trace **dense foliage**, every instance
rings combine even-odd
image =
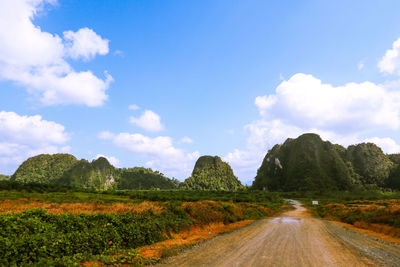
[[[73,156],[68,154],[58,154],[50,155],[46,154],[42,154],[37,156],[32,157],[23,162],[12,176],[11,179],[16,181],[25,182],[51,183],[55,183],[64,173],[66,171],[73,167],[77,163],[77,159]]]
[[[137,167],[133,168],[121,169],[117,181],[117,189],[129,189],[133,190],[150,189],[171,189],[178,188],[179,184],[179,181],[175,179],[171,179],[166,177],[161,173],[157,171],[152,171],[150,168]]]
[[[387,187],[398,190],[400,190],[400,154],[390,154],[389,157],[393,164],[388,178],[387,181]]]
[[[356,145],[349,146],[347,149],[339,145],[324,141],[317,134],[304,134],[295,139],[288,139],[281,145],[275,145],[266,155],[251,188],[256,189],[262,189],[276,191],[324,191],[335,190],[376,189],[386,187],[396,189],[400,189],[400,161],[398,155],[385,155],[379,147],[371,143],[363,143]]]
[[[232,169],[228,163],[222,161],[220,157],[216,156],[215,157],[209,156],[203,156],[198,159],[192,172],[192,176],[186,179],[181,185],[181,189],[198,190],[227,190],[234,191],[243,188],[242,184],[234,174]]]
[[[111,255],[125,254],[132,249],[170,238],[170,232],[176,232],[194,225],[199,226],[215,222],[229,223],[247,219],[256,219],[273,214],[279,207],[273,209],[255,204],[245,203],[236,204],[227,202],[217,202],[208,200],[199,202],[171,202],[161,203],[162,209],[137,212],[81,214],[71,214],[65,213],[57,215],[48,213],[43,209],[27,210],[21,213],[0,214],[0,265],[8,266],[12,265],[23,266],[31,265],[44,266],[67,266],[76,265],[85,260],[92,260],[101,255]]]
[[[65,186],[35,183],[21,183],[13,181],[0,181],[0,200],[9,198],[13,199],[20,198],[44,198],[48,201],[60,203],[69,202],[76,202],[92,200],[104,203],[112,203],[122,201],[122,198],[138,201],[198,201],[205,200],[226,201],[239,202],[262,203],[282,203],[282,199],[278,193],[265,191],[251,190],[242,190],[233,192],[229,191],[208,191],[178,190],[112,190],[99,192],[97,191],[79,188],[74,188]]]
[[[9,176],[0,174],[0,181],[3,180],[8,180],[11,178]]]

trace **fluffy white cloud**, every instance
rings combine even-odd
[[[13,112],[0,111],[0,172],[5,172],[9,173],[15,169],[15,167],[28,157],[43,153],[50,153],[50,154],[69,151],[70,147],[66,145],[69,139],[69,134],[65,132],[64,126],[51,121],[43,120],[41,116],[37,115],[33,116],[21,116]]]
[[[180,139],[180,143],[187,143],[188,144],[193,143],[193,140],[190,138],[186,136]]]
[[[103,39],[91,29],[87,28],[81,28],[76,32],[70,31],[66,31],[63,33],[66,44],[66,51],[67,55],[74,59],[82,58],[85,60],[89,60],[95,57],[97,54],[104,55],[108,54],[109,50],[108,44],[110,40]]]
[[[98,159],[99,157],[103,157],[107,159],[110,163],[111,164],[115,167],[120,167],[120,163],[119,159],[113,156],[106,156],[102,154],[97,154],[95,158],[93,159]]]
[[[90,59],[97,54],[103,55],[108,53],[108,40],[104,40],[90,29],[86,28],[81,29],[76,32],[68,31],[64,32],[64,40],[57,35],[42,31],[40,27],[34,25],[32,21],[45,4],[53,4],[57,1],[35,0],[2,0],[0,4],[0,79],[13,81],[22,86],[26,87],[29,93],[36,97],[45,105],[68,104],[83,104],[89,106],[101,106],[107,98],[106,91],[113,79],[109,74],[105,73],[105,79],[100,79],[90,71],[77,72],[67,63],[66,58],[82,58],[86,60]]]
[[[130,117],[130,122],[135,125],[139,127],[148,131],[152,131],[154,132],[163,130],[164,128],[161,122],[160,116],[154,112],[150,110],[145,110],[139,118],[134,117]]]
[[[380,61],[379,60],[378,66],[381,72],[382,72],[390,74],[400,74],[400,38],[397,39],[397,40],[393,42],[392,49],[387,50],[385,54]]]
[[[281,83],[276,89],[276,93],[271,95],[256,98],[256,103],[259,109],[260,114],[268,118],[279,118],[287,124],[309,128],[314,127],[319,129],[344,132],[367,131],[373,128],[396,129],[400,127],[400,91],[389,90],[382,86],[370,82],[358,83],[350,83],[336,87],[329,84],[324,84],[318,79],[310,75],[299,73],[294,75],[288,80]]]
[[[131,110],[137,110],[141,108],[135,104],[133,104],[129,106],[128,109]]]
[[[171,138],[167,136],[160,136],[153,138],[138,134],[123,133],[115,134],[107,131],[99,133],[99,138],[105,140],[110,140],[114,145],[135,153],[138,153],[151,158],[151,160],[147,162],[147,166],[157,168],[170,175],[182,178],[188,177],[196,159],[198,158],[199,152],[195,151],[191,153],[186,153],[182,150],[174,146]]]

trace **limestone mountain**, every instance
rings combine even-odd
[[[49,183],[55,183],[63,175],[65,171],[73,167],[78,161],[75,157],[69,154],[55,154],[51,155],[47,154],[42,154],[29,158],[21,164],[14,174],[12,175],[11,180],[13,180],[26,183],[26,182]]]
[[[166,177],[161,173],[157,171],[153,171],[153,170],[149,168],[137,167],[132,168],[125,168],[120,170],[120,174],[117,183],[117,188],[120,189],[157,189],[155,188],[162,189],[176,189],[179,185],[179,181],[175,179],[171,179]]]
[[[254,181],[252,187],[254,189],[264,189],[272,191],[322,190],[343,190],[350,189],[355,182],[352,173],[340,155],[344,152],[341,146],[334,145],[327,141],[323,141],[317,134],[308,133],[302,135],[295,139],[288,139],[281,145],[276,145],[269,151],[265,157]]]
[[[185,189],[194,190],[227,190],[232,191],[237,190],[242,188],[243,186],[236,176],[234,174],[232,169],[228,163],[222,161],[220,157],[216,156],[215,157],[209,156],[203,156],[198,159],[192,172],[192,176],[188,178],[181,184],[181,188]]]
[[[81,188],[106,190],[114,186],[115,179],[118,174],[117,169],[109,163],[107,159],[103,157],[99,157],[99,158],[90,162],[84,159],[83,159],[78,162],[71,168],[65,172],[59,180],[58,183],[69,186]]]
[[[368,187],[373,186],[383,187],[386,184],[393,164],[388,156],[384,154],[381,148],[376,145],[372,143],[360,143],[362,144],[352,145],[347,148],[345,159],[350,161],[356,173],[359,174],[361,184]]]

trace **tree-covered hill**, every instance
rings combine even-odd
[[[304,134],[295,139],[287,139],[283,145],[276,145],[269,151],[265,157],[254,181],[252,187],[255,189],[264,189],[274,191],[318,190],[341,190],[350,189],[352,182],[352,177],[345,163],[339,154],[336,147],[329,142],[324,142],[317,134]]]
[[[372,143],[360,143],[362,144],[352,145],[347,148],[346,155],[346,160],[350,162],[354,168],[355,172],[359,175],[360,182],[365,186],[369,186],[368,185],[381,187],[385,186],[390,173],[390,170],[393,164],[390,160],[389,156],[385,155],[382,150],[376,145]]]
[[[114,166],[111,165],[106,158],[100,156],[99,158],[90,162],[84,159],[81,160],[77,163],[71,168],[64,173],[58,182],[59,184],[73,187],[91,189],[96,189],[105,190],[113,187],[114,185],[115,179],[118,173]]]
[[[0,174],[0,181],[3,180],[8,180],[11,178],[9,176]]]
[[[220,157],[216,156],[215,157],[209,156],[203,156],[198,159],[192,172],[192,176],[188,178],[181,184],[181,188],[185,189],[196,190],[225,190],[234,191],[243,188],[243,186],[236,176],[234,174],[232,169],[228,163],[222,161]]]
[[[116,189],[153,189],[157,188],[164,189],[176,189],[179,184],[178,180],[169,178],[157,171],[140,167],[119,169],[110,164],[106,158],[100,157],[90,162],[86,159],[78,160],[73,156],[68,154],[56,154],[52,155],[46,154],[42,154],[30,158],[23,162],[11,178],[13,180],[24,183],[56,184],[69,187],[99,190]],[[1,175],[0,180],[8,179],[8,176]]]
[[[47,154],[41,154],[30,158],[23,162],[12,176],[11,180],[22,182],[53,183],[57,182],[64,173],[66,171],[73,167],[78,161],[73,155],[67,154],[55,154],[51,155]]]
[[[288,139],[281,145],[275,145],[266,155],[258,171],[252,186],[253,189],[263,189],[275,191],[284,191],[311,190],[315,191],[328,190],[345,190],[357,188],[362,189],[370,189],[386,187],[395,188],[400,188],[400,157],[398,154],[394,155],[385,155],[379,147],[372,143],[363,143],[349,146],[347,149],[337,144],[332,144],[328,141],[324,141],[316,134],[304,134],[295,139]]]
[[[165,176],[161,173],[157,171],[154,171],[149,168],[137,167],[132,168],[125,168],[120,170],[119,177],[117,181],[117,188],[120,189],[153,189],[157,188],[162,189],[176,189],[179,185],[179,181],[175,179],[171,179]]]

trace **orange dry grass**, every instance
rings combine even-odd
[[[167,240],[150,245],[146,246],[140,248],[140,252],[143,257],[148,258],[154,257],[156,258],[160,258],[164,249],[178,247],[185,245],[189,245],[198,243],[205,240],[213,237],[222,232],[232,231],[237,228],[245,226],[254,221],[252,220],[245,220],[225,225],[221,222],[217,222],[211,223],[207,225],[201,226],[194,226],[187,230],[184,230],[178,233],[172,235],[172,239]]]
[[[77,203],[65,203],[61,204],[55,203],[45,203],[34,200],[27,201],[19,199],[20,200],[5,200],[0,202],[0,214],[11,213],[18,213],[30,209],[44,208],[50,213],[54,214],[69,213],[75,214],[84,213],[113,213],[136,212],[142,212],[147,210],[151,210],[158,213],[163,211],[163,208],[159,202],[147,202],[147,201],[137,204],[129,204],[115,203],[110,205],[102,204],[97,202]]]
[[[358,227],[359,228],[369,230],[386,235],[393,237],[400,237],[400,229],[385,225],[375,224],[365,222],[361,221],[356,221],[358,222],[354,222],[354,226]]]

